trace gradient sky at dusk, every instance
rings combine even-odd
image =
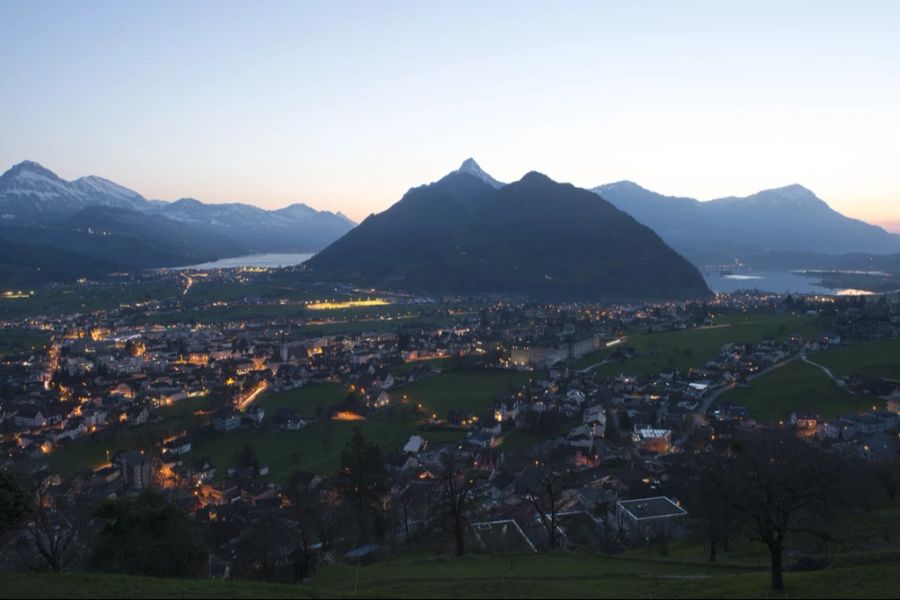
[[[207,202],[243,201],[274,209],[295,201],[343,212],[356,219],[386,208],[412,186],[437,179],[471,155],[499,180],[513,180],[532,169],[586,187],[628,178],[662,193],[708,198],[739,195],[799,181],[843,213],[900,229],[900,2],[643,2],[634,0],[577,2],[223,2],[4,1],[0,2],[0,171],[24,159],[36,160],[66,178],[97,173],[154,198],[196,197]]]

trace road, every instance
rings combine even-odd
[[[694,413],[694,420],[695,424],[701,420],[705,421],[707,412],[712,404],[723,394],[736,387],[736,383],[731,383],[717,389],[706,398],[698,411]],[[746,378],[748,382],[789,364],[797,359],[805,356],[803,351],[769,367],[762,371]],[[687,439],[690,433],[690,429],[685,429],[679,439],[679,443],[683,444]]]
[[[835,376],[831,370],[825,366],[815,362],[809,358],[806,354],[805,350],[803,350],[800,355],[801,360],[806,363],[818,368],[824,372],[835,384],[842,388],[845,387],[845,383],[842,380]]]

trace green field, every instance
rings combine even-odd
[[[287,408],[299,411],[302,416],[314,416],[319,406],[325,411],[332,405],[344,401],[350,390],[345,386],[335,383],[322,383],[285,391],[265,394],[259,397],[255,403],[266,411],[266,416],[271,418],[278,409]]]
[[[236,453],[245,445],[252,446],[261,462],[269,465],[272,478],[282,483],[297,469],[316,471],[324,475],[333,473],[338,468],[340,452],[355,426],[359,426],[368,437],[382,446],[385,452],[397,452],[409,437],[419,429],[422,419],[411,414],[411,405],[422,402],[425,415],[433,411],[444,417],[450,408],[457,407],[476,413],[484,409],[510,386],[518,388],[534,374],[497,370],[445,372],[416,382],[393,393],[402,410],[386,409],[363,421],[335,421],[324,419],[298,431],[278,431],[267,428],[223,434],[206,433],[194,438],[191,456],[210,456],[221,474],[233,464]],[[64,474],[92,468],[104,463],[107,453],[134,448],[133,430],[126,427],[117,436],[102,440],[84,438],[53,452],[47,459],[52,470]],[[318,406],[324,410],[346,398],[349,389],[339,384],[320,384],[298,389],[262,395],[256,402],[266,410],[269,419],[280,408],[294,408],[306,416],[315,416]],[[208,407],[208,398],[193,398],[159,410],[162,421],[151,426],[158,434],[173,433],[190,426],[200,424],[200,418],[192,414],[195,409]],[[432,441],[448,441],[460,439],[461,433],[430,432],[425,436]]]
[[[261,462],[269,465],[271,476],[277,481],[285,481],[295,469],[310,470],[324,475],[333,473],[339,465],[340,452],[356,426],[360,427],[367,437],[380,445],[385,452],[396,452],[422,424],[422,420],[407,413],[398,415],[389,408],[363,421],[344,421],[322,420],[298,431],[250,431],[211,436],[195,442],[192,454],[196,456],[209,456],[221,470],[233,463],[236,452],[246,444],[252,446]],[[421,403],[425,414],[435,413],[445,417],[448,409],[456,407],[476,413],[490,405],[498,394],[504,393],[509,385],[519,387],[534,375],[528,372],[498,371],[465,371],[447,372],[415,382],[391,393],[395,402],[407,406]],[[337,384],[325,384],[261,397],[258,402],[271,414],[280,407],[296,407],[302,414],[311,415],[320,404],[324,408],[345,398],[349,390]],[[464,435],[459,432],[426,432],[425,437],[434,442],[459,440]]]
[[[9,354],[27,351],[42,346],[48,342],[49,336],[45,333],[33,330],[11,329],[0,329],[0,355]]]
[[[261,464],[269,465],[271,479],[284,484],[295,470],[308,470],[324,475],[331,475],[338,469],[341,451],[350,437],[354,426],[359,426],[370,440],[379,444],[385,452],[398,451],[419,424],[409,419],[395,420],[382,417],[376,417],[367,420],[354,422],[325,420],[317,422],[298,431],[275,431],[269,430],[241,431],[217,435],[195,441],[191,456],[209,456],[216,466],[218,473],[223,474],[228,466],[233,466],[236,453],[246,444],[253,448]]]
[[[540,373],[505,370],[483,370],[479,371],[452,371],[419,380],[391,392],[392,400],[398,401],[404,398],[409,402],[422,405],[425,414],[435,414],[441,418],[446,418],[449,409],[461,409],[476,415],[490,405],[498,396],[510,391],[517,391],[530,380],[540,377]]]
[[[755,379],[745,387],[732,389],[720,396],[719,402],[729,402],[746,406],[752,418],[760,422],[773,422],[788,416],[793,412],[815,412],[825,419],[872,409],[873,399],[853,395],[837,386],[822,370],[799,360],[795,360]],[[876,405],[882,404],[879,400]]]
[[[775,595],[768,590],[768,573],[694,563],[626,559],[578,554],[551,555],[469,556],[460,559],[437,556],[397,559],[358,568],[347,566],[326,567],[312,582],[300,585],[267,584],[242,581],[179,580],[90,574],[0,574],[0,598],[141,598],[164,597],[193,598],[326,598],[349,597],[412,598],[708,598],[734,597],[751,598],[897,598],[900,565],[870,566],[785,574],[786,592]]]
[[[829,368],[837,377],[845,377],[855,374],[861,374],[873,377],[880,377],[900,381],[900,339],[892,339],[858,343],[848,346],[840,347],[823,351],[810,356],[812,360]]]
[[[39,315],[52,315],[90,312],[96,310],[116,308],[123,304],[130,304],[148,299],[163,300],[178,297],[181,289],[174,284],[154,282],[150,283],[128,282],[130,283],[97,283],[85,285],[76,284],[47,286],[36,288],[34,296],[24,299],[0,300],[0,319],[16,319]]]
[[[767,337],[783,339],[798,331],[807,339],[820,335],[821,330],[813,317],[764,313],[749,313],[751,314],[725,315],[714,319],[714,326],[662,333],[636,332],[629,334],[624,346],[635,348],[638,354],[627,362],[613,362],[599,366],[593,372],[602,377],[614,377],[623,371],[641,376],[674,368],[683,370],[701,367],[719,351],[724,344],[731,342],[756,343]],[[602,361],[611,353],[608,349],[582,357],[576,364],[576,368],[583,368]]]

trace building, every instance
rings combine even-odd
[[[238,429],[241,423],[241,414],[232,408],[223,408],[216,411],[213,417],[213,425],[214,429],[220,432],[229,432]]]
[[[687,515],[687,511],[668,497],[660,496],[640,499],[621,500],[616,503],[615,510],[615,522],[618,528],[625,530],[629,535],[635,538],[646,538],[655,537],[661,534],[672,535],[683,518]]]
[[[601,337],[595,333],[581,336],[570,336],[558,342],[548,343],[538,343],[512,347],[510,351],[510,363],[515,366],[536,366],[549,367],[559,362],[569,359],[577,359],[588,353],[599,350],[601,346]]]
[[[130,451],[126,452],[120,452],[113,458],[113,464],[118,468],[120,473],[119,480],[123,481],[130,488],[136,490],[141,490],[151,485],[151,461],[143,451]]]

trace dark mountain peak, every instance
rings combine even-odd
[[[537,186],[558,185],[562,185],[552,179],[548,176],[537,171],[529,171],[516,183],[520,185]]]
[[[501,187],[505,184],[495,179],[481,168],[473,158],[467,158],[454,173],[466,173],[474,176],[496,189]]]
[[[22,174],[31,174],[54,180],[61,180],[56,174],[35,161],[25,160],[9,168],[0,178],[4,179],[16,176]]]
[[[313,257],[307,264],[311,270],[343,277],[362,284],[429,293],[495,293],[558,300],[626,300],[706,297],[709,293],[701,274],[650,230],[588,191],[555,181],[538,172],[530,172],[520,180],[496,189],[470,172],[455,171],[434,184],[414,188],[388,210],[370,218]]]

